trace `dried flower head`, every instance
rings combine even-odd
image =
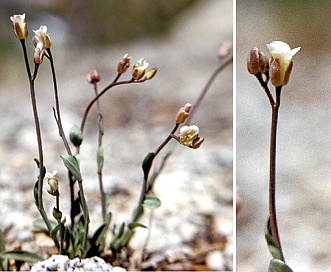
[[[28,34],[27,24],[25,20],[25,14],[21,14],[23,15],[14,15],[10,17],[11,22],[12,20],[12,25],[14,32],[15,37],[20,40],[23,40],[27,38]]]

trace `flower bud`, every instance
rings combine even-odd
[[[10,17],[11,22],[12,20],[12,25],[14,32],[15,37],[20,40],[23,40],[27,38],[28,34],[27,24],[25,20],[25,14],[21,14],[23,15],[14,15]]]
[[[189,113],[192,107],[191,104],[187,103],[184,107],[181,107],[176,116],[176,124],[180,124],[184,123],[189,116]]]
[[[218,57],[223,58],[224,58],[229,55],[232,49],[232,43],[228,41],[224,41],[219,48],[217,53]]]
[[[270,80],[273,85],[277,87],[286,85],[288,83],[293,64],[292,57],[301,49],[299,47],[292,49],[290,47],[287,43],[280,41],[274,41],[267,45],[267,46],[272,56],[270,59],[270,70],[269,72],[270,76]]]
[[[139,62],[133,66],[132,75],[133,79],[138,80],[139,80],[144,76],[147,66],[148,68],[149,62],[148,64],[144,58],[141,59],[137,61]]]
[[[48,193],[54,196],[58,196],[59,195],[58,186],[58,181],[55,175],[56,175],[57,171],[56,170],[51,173],[46,173],[45,175],[48,179],[48,184],[46,185],[46,189]]]
[[[125,73],[130,66],[130,63],[131,57],[128,57],[128,54],[125,54],[122,59],[118,64],[117,71],[122,74]]]
[[[39,43],[37,43],[34,53],[34,63],[37,64],[41,64],[43,61],[44,54],[43,45],[40,41]]]
[[[95,83],[100,81],[100,77],[99,73],[96,70],[92,70],[92,72],[91,70],[87,76],[87,81],[90,83]]]
[[[75,145],[73,146],[79,147],[81,144],[83,140],[83,135],[81,130],[77,125],[73,125],[70,131],[70,138],[71,142]]]
[[[204,141],[205,139],[202,137],[198,137],[192,141],[192,148],[195,149],[199,148]]]
[[[145,75],[146,80],[149,80],[153,78],[157,72],[157,68],[152,68],[146,72]]]
[[[254,74],[260,73],[262,74],[266,73],[269,69],[269,59],[256,47],[255,47],[251,49],[247,62],[247,68],[249,72],[249,73]]]

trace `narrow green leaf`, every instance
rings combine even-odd
[[[39,194],[38,189],[38,181],[37,181],[34,186],[34,190],[33,190],[35,202],[35,203],[38,208],[38,198]]]
[[[132,230],[133,229],[137,227],[147,228],[148,227],[142,224],[137,222],[132,222],[134,223],[130,223],[128,226],[128,228]]]
[[[3,232],[0,228],[0,252],[5,251],[5,244]]]
[[[145,197],[142,205],[147,208],[152,210],[157,208],[161,206],[161,203],[160,199],[155,196],[148,195],[146,196]]]
[[[272,259],[269,264],[268,272],[293,272],[293,271],[287,264],[280,260],[276,259]]]
[[[45,260],[44,259],[37,255],[26,251],[13,250],[11,251],[0,252],[0,258],[5,259],[13,259],[19,261],[29,262],[32,263],[37,262]]]
[[[101,113],[99,113],[98,118],[99,133],[100,135],[104,135],[103,119],[103,117]]]
[[[77,159],[73,156],[69,155],[61,155],[62,161],[63,159],[64,164],[69,171],[72,175],[73,176],[74,176],[77,181],[81,182],[82,180],[81,174],[79,166]]]
[[[269,217],[266,223],[265,232],[265,238],[268,245],[269,250],[273,258],[276,259],[280,260],[282,259],[282,255],[281,252],[274,241],[273,236],[272,238],[272,233],[270,221],[270,219]]]
[[[97,159],[98,173],[101,173],[103,168],[104,160],[104,150],[103,146],[101,146],[98,148],[97,155]]]
[[[62,218],[62,212],[56,208],[54,206],[53,211],[53,217],[58,221],[60,221]]]
[[[146,157],[144,159],[142,163],[142,166],[144,174],[144,180],[147,180],[148,178],[149,172],[153,163],[153,161],[155,157],[155,153],[151,152],[149,153],[148,153]]]

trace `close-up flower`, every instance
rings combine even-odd
[[[270,52],[272,56],[270,60],[270,68],[269,72],[271,81],[274,86],[283,86],[287,84],[289,79],[290,74],[292,69],[293,62],[292,61],[292,57],[299,51],[301,47],[297,47],[293,49],[286,43],[282,41],[274,41],[266,45]]]
[[[190,125],[192,126],[185,126],[181,127],[179,136],[179,140],[182,145],[187,146],[191,146],[194,139],[198,138],[199,130],[198,126],[194,125]]]
[[[47,192],[52,195],[57,196],[59,194],[58,189],[58,181],[56,177],[57,172],[56,170],[51,173],[46,173],[45,176],[48,180],[48,183],[46,187]]]
[[[128,57],[128,54],[125,54],[122,59],[118,64],[117,71],[122,74],[126,72],[126,70],[130,67],[130,63],[131,57]]]
[[[144,58],[142,58],[138,60],[138,63],[133,66],[132,75],[132,76],[135,80],[139,80],[140,79],[144,76],[146,69],[149,65]]]
[[[20,40],[23,40],[27,38],[28,34],[27,24],[25,20],[25,14],[21,14],[23,15],[14,15],[10,17],[11,22],[12,20],[12,25],[14,32],[15,37]]]
[[[49,34],[47,32],[47,27],[45,26],[39,26],[41,27],[37,30],[33,30],[35,34],[34,38],[33,36],[33,40],[35,47],[40,41],[43,45],[43,48],[46,49],[51,47],[51,40]]]

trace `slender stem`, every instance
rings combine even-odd
[[[84,112],[81,124],[81,131],[83,132],[88,114],[91,108],[96,101],[105,93],[111,88],[118,85],[121,85],[133,83],[141,83],[145,81],[146,80],[142,80],[136,81],[133,79],[129,79],[131,80],[117,82],[115,80],[111,83],[96,96],[88,105]]]
[[[200,105],[205,96],[209,90],[211,86],[219,74],[229,65],[233,62],[233,57],[230,58],[230,59],[220,65],[213,73],[210,77],[207,83],[203,89],[199,96],[193,105],[192,109],[191,110],[190,115],[186,121],[185,123],[187,123],[191,120],[197,109]]]
[[[37,207],[48,229],[49,233],[52,231],[52,227],[45,211],[43,204],[43,200],[42,196],[43,192],[43,180],[45,175],[44,166],[43,151],[41,131],[36,99],[35,88],[34,83],[36,75],[37,67],[39,66],[35,66],[36,68],[33,77],[31,77],[31,72],[27,55],[27,52],[24,40],[20,40],[22,46],[24,58],[25,63],[29,82],[31,100],[33,112],[37,141],[38,150],[39,170],[38,183],[37,187],[38,193]],[[56,238],[52,238],[57,248],[59,248],[59,244]]]
[[[98,171],[99,189],[100,193],[102,210],[102,214],[103,222],[105,222],[106,216],[105,198],[103,184],[103,176],[102,169],[99,169],[99,165],[98,167]],[[102,147],[103,133],[103,123],[101,111],[100,102],[101,101],[97,100],[98,120],[98,132],[99,130],[98,139],[98,150]],[[95,95],[98,96],[98,93],[97,82],[93,82],[94,86]]]
[[[156,150],[155,153],[154,151],[155,157],[156,157],[160,151],[164,148],[171,139],[173,139],[173,136],[177,129],[178,129],[179,125],[179,124],[176,123],[176,124],[170,133],[167,137]]]
[[[269,206],[270,220],[272,235],[275,242],[281,254],[282,261],[285,261],[281,245],[278,229],[276,211],[276,138],[277,132],[278,114],[280,103],[280,97],[282,85],[281,87],[276,87],[276,102],[272,106],[272,117],[271,126],[270,149],[270,164],[269,187]]]
[[[72,153],[69,145],[64,132],[61,119],[60,106],[58,92],[56,76],[53,58],[52,55],[50,48],[49,48],[47,49],[46,49],[49,55],[48,57],[49,57],[51,67],[53,83],[54,92],[56,108],[56,121],[58,126],[59,132],[60,137],[62,138],[63,142],[68,154],[72,156]]]

